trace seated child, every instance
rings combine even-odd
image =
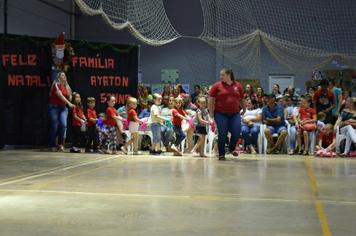
[[[317,151],[324,149],[329,152],[335,152],[336,148],[336,137],[333,131],[334,130],[334,126],[330,123],[326,125],[325,126],[324,132],[321,133],[319,142],[315,147]]]

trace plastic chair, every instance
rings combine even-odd
[[[346,139],[346,135],[340,133],[340,129],[338,125],[337,127],[336,138],[336,148],[338,149],[340,146],[341,141],[345,139]]]

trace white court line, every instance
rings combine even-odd
[[[118,157],[119,156],[111,156],[113,157],[108,157],[103,159],[95,160],[96,161],[87,162],[71,166],[67,167],[61,168],[57,170],[52,171],[27,177],[1,183],[0,182],[0,186],[4,186],[5,185],[14,183],[31,179],[47,175],[62,171],[67,170],[78,167],[91,164],[108,160]]]
[[[159,195],[139,194],[123,194],[109,193],[105,193],[85,192],[77,192],[61,191],[57,191],[37,190],[14,190],[8,189],[10,190],[0,190],[0,192],[18,192],[41,193],[45,193],[64,194],[85,195],[90,195],[109,196],[124,196],[143,197],[153,197],[170,198],[174,197],[175,198],[189,198],[193,196],[181,196],[163,195]]]
[[[147,194],[131,194],[109,193],[105,193],[85,192],[81,192],[59,191],[37,190],[18,190],[8,189],[6,190],[0,190],[0,192],[17,192],[30,193],[57,194],[80,195],[103,196],[111,196],[134,197],[146,197],[169,198],[185,198],[185,199],[189,198],[193,199],[201,195],[156,195],[158,194],[153,195]],[[303,200],[283,199],[279,199],[257,198],[231,198],[225,197],[221,198],[217,197],[218,198],[223,201],[225,200],[238,201],[264,202],[274,202],[278,203],[282,202],[289,203],[303,203],[312,204],[316,201],[310,200]],[[342,201],[329,201],[317,200],[320,202],[327,204],[341,204],[356,205],[356,202]],[[216,201],[216,197],[213,197],[215,199],[212,201]],[[210,201],[207,197],[206,200]],[[208,197],[212,196],[207,196]]]

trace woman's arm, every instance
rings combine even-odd
[[[240,114],[243,116],[245,114],[246,110],[246,100],[244,98],[240,98],[240,104],[243,110]]]
[[[60,90],[56,90],[58,91],[55,91],[55,94],[66,104],[71,108],[73,108],[76,106],[70,102],[65,98]],[[71,98],[71,94],[69,97]]]
[[[214,107],[216,98],[214,97],[209,97],[208,102],[209,116],[210,114],[211,119],[214,119]]]
[[[334,115],[336,117],[338,117],[339,112],[341,111],[341,108],[343,104],[342,103],[342,94],[338,94],[337,98],[338,100],[338,106],[336,111]]]
[[[261,122],[262,120],[262,113],[258,113],[256,117],[254,118],[247,119],[243,119],[244,124],[245,123],[249,123],[250,121],[253,122]]]

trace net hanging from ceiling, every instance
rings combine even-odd
[[[296,72],[310,72],[324,66],[335,56],[339,57],[343,63],[352,68],[356,68],[356,19],[354,15],[356,8],[355,0],[322,1],[298,0],[300,1],[282,0],[267,1],[263,0],[200,0],[204,21],[204,28],[199,38],[207,43],[226,56],[230,61],[243,68],[249,70],[252,74],[261,72],[260,52],[261,40],[270,53],[284,66]],[[82,11],[90,15],[101,14],[108,23],[115,29],[122,29],[128,27],[134,36],[148,44],[157,46],[169,43],[183,36],[176,31],[167,17],[162,0],[76,0]]]

